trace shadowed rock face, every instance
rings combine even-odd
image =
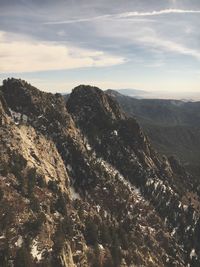
[[[67,104],[69,112],[76,115],[76,121],[81,127],[85,129],[89,127],[94,127],[98,126],[98,129],[104,129],[106,125],[108,125],[114,121],[125,119],[125,114],[120,109],[118,104],[105,94],[99,89],[95,87],[80,85],[73,90]],[[85,102],[85,105],[82,104]],[[87,119],[87,124],[86,122]]]
[[[0,234],[0,262],[5,266],[81,266],[107,266],[111,267],[124,266],[188,266],[200,266],[199,232],[199,201],[195,186],[191,182],[191,178],[174,159],[159,158],[135,119],[127,118],[116,102],[97,88],[82,85],[74,89],[66,104],[62,96],[42,92],[22,80],[11,79],[4,81],[1,89],[0,108],[1,123],[0,132]]]

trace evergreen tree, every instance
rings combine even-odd
[[[108,226],[104,224],[101,226],[100,232],[101,236],[101,240],[103,244],[110,244],[112,240],[111,237],[110,231]]]
[[[23,247],[19,248],[16,254],[16,256],[14,262],[14,267],[33,267],[33,265],[32,258],[30,253],[26,247],[22,246]]]
[[[27,188],[28,186],[27,190],[29,196],[30,195],[33,193],[34,188],[36,184],[36,170],[35,168],[31,168],[28,173],[28,183]]]
[[[3,199],[4,193],[2,189],[0,187],[0,201]]]
[[[113,258],[114,266],[116,267],[120,266],[121,260],[121,251],[120,244],[118,236],[116,232],[113,232],[112,235],[112,242],[111,253]]]
[[[95,222],[90,219],[87,221],[86,222],[85,238],[86,240],[89,245],[93,245],[93,246],[97,243],[98,239],[98,227],[95,223]]]
[[[59,225],[56,232],[54,237],[54,241],[53,250],[56,256],[61,252],[64,246],[65,240],[65,235],[63,231],[62,225]]]

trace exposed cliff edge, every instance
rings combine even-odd
[[[1,153],[0,164],[0,261],[3,266],[53,266],[73,267],[99,266],[112,267],[123,266],[200,266],[200,242],[199,198],[189,176],[174,159],[159,158],[136,121],[126,117],[116,102],[98,88],[87,86],[80,86],[74,89],[66,103],[61,95],[41,92],[26,82],[14,79],[7,79],[0,90],[0,149]]]

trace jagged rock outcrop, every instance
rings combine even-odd
[[[159,158],[136,121],[126,117],[114,100],[95,87],[81,86],[75,88],[66,103],[62,96],[42,92],[23,81],[14,79],[4,80],[1,90],[0,107],[1,124],[0,129],[0,148],[1,152],[0,165],[0,259],[2,266],[61,266],[65,267],[86,266],[103,266],[107,267],[128,266],[199,266],[199,201],[194,189],[189,182],[189,177],[173,159]]]
[[[168,160],[166,157],[161,160],[152,148],[148,140],[139,127],[135,119],[124,116],[122,120],[113,120],[102,130],[98,127],[98,123],[93,120],[92,124],[88,123],[90,117],[95,115],[96,110],[92,108],[92,104],[90,104],[90,100],[94,95],[92,90],[87,94],[91,97],[82,97],[82,92],[79,87],[74,89],[67,102],[68,109],[79,126],[87,124],[87,127],[82,127],[82,130],[87,137],[89,142],[99,157],[101,157],[118,169],[131,183],[139,187],[144,197],[150,201],[156,209],[159,214],[167,223],[172,235],[176,234],[176,236],[180,243],[185,245],[187,250],[190,246],[195,247],[198,239],[194,238],[194,233],[196,228],[198,213],[198,208],[199,204],[197,204],[199,198],[195,186],[197,185],[192,183],[192,179],[178,163],[175,159],[171,158]],[[82,106],[82,114],[86,105],[90,113],[87,119],[80,124],[79,122],[80,114],[76,114],[77,106],[82,102],[79,99],[84,99]],[[186,253],[186,257],[189,262],[191,250],[189,249]],[[91,134],[93,128],[96,128],[95,134]],[[190,229],[189,235],[187,235],[188,229]],[[101,92],[102,96],[105,93]],[[108,100],[111,97],[107,96]],[[76,102],[77,97],[79,100]]]

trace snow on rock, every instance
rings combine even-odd
[[[42,259],[42,255],[43,251],[41,250],[40,252],[38,249],[38,242],[35,238],[32,243],[31,249],[31,253],[34,259],[38,259],[36,260],[39,261]]]
[[[104,248],[102,244],[98,244],[98,246],[100,250],[104,250]]]
[[[194,258],[192,257],[197,257],[197,255],[195,249],[193,248],[190,253],[190,259]]]
[[[67,168],[71,173],[72,169],[72,168],[70,164],[69,165],[68,163]]]
[[[118,136],[118,134],[117,130],[114,130],[113,133],[115,136]]]
[[[140,190],[131,184],[128,179],[127,179],[116,169],[110,164],[101,158],[98,158],[97,161],[97,163],[100,163],[101,165],[107,173],[111,174],[116,180],[121,182],[127,189],[128,187],[128,189],[132,195],[134,195],[136,203],[137,202],[146,202],[142,196]],[[108,189],[105,187],[102,189],[105,191]]]
[[[13,120],[14,120],[16,124],[19,124],[20,121],[26,124],[28,121],[28,116],[19,112],[16,112],[9,108],[9,110],[11,114]]]
[[[104,210],[104,218],[107,218],[108,214],[107,211]]]
[[[100,211],[100,206],[98,204],[96,207],[97,209],[98,214]]]
[[[61,216],[59,212],[57,211],[55,211],[54,214],[55,218],[59,219]]]
[[[157,192],[157,190],[158,190],[163,193],[166,194],[164,193],[169,192],[175,196],[177,196],[177,195],[174,191],[169,185],[170,184],[164,184],[164,182],[163,181],[156,178],[149,178],[146,182],[146,186],[150,187],[153,186],[154,188],[154,190],[152,191]]]
[[[21,247],[23,243],[23,239],[21,235],[17,238],[19,239],[15,242],[15,246],[20,247]]]
[[[89,152],[90,151],[93,149],[91,147],[87,142],[86,147],[86,148]]]
[[[20,120],[22,115],[21,113],[13,111],[13,110],[9,108],[9,110],[13,119],[18,120]]]
[[[80,195],[76,192],[73,186],[71,184],[70,188],[70,192],[72,199],[73,200],[77,199],[81,199]]]
[[[174,228],[171,233],[171,236],[174,236],[176,234],[177,228]]]

